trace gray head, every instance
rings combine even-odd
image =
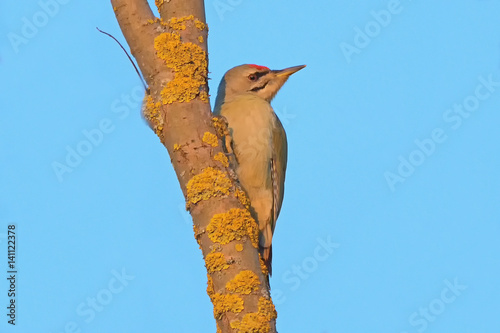
[[[245,93],[254,94],[270,102],[292,73],[293,74],[306,66],[304,65],[291,67],[281,70],[271,70],[264,66],[249,64],[244,64],[228,70],[222,79],[219,86],[214,111],[214,113],[218,113],[222,104],[233,97]]]

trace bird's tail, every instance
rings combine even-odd
[[[265,265],[266,265],[269,275],[270,277],[272,274],[272,245],[268,246],[270,247],[261,247],[260,249],[261,251],[261,255]]]

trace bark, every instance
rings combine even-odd
[[[193,218],[195,237],[202,251],[207,269],[208,284],[207,292],[213,303],[218,332],[276,332],[275,323],[276,313],[270,297],[267,275],[258,254],[258,226],[248,211],[249,201],[241,189],[229,164],[222,139],[226,129],[223,121],[214,119],[208,102],[207,69],[207,32],[203,0],[155,0],[161,18],[156,18],[146,0],[111,0],[118,22],[130,48],[149,87],[145,99],[144,116],[168,151],[186,201],[186,205]]]

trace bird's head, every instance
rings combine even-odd
[[[289,77],[289,76],[307,66],[304,65],[291,67],[281,70],[271,70],[267,67],[251,64],[244,64],[233,68],[227,71],[221,81],[218,91],[216,102],[216,110],[224,101],[240,94],[247,93],[254,94],[270,102]]]

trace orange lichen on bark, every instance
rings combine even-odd
[[[269,322],[265,320],[265,318],[261,316],[257,313],[247,313],[241,321],[235,321],[230,324],[233,329],[237,329],[239,333],[268,333],[270,330],[270,326]]]
[[[276,318],[277,314],[272,301],[265,298],[261,297],[258,304],[258,313],[248,313],[243,317],[241,321],[234,321],[230,323],[231,327],[238,330],[237,333],[268,333],[270,330],[270,326],[269,321]]]
[[[245,208],[249,209],[250,207],[250,200],[244,191],[238,189],[238,190],[235,191],[235,196]]]
[[[210,221],[206,229],[208,236],[214,243],[227,244],[234,240],[240,240],[245,236],[249,237],[252,244],[256,249],[258,246],[258,237],[259,229],[257,223],[252,217],[249,211],[245,209],[233,208],[226,213],[215,214]]]
[[[226,119],[222,116],[216,116],[212,117],[212,123],[216,131],[217,135],[221,138],[226,137],[224,136],[229,135],[228,124]]]
[[[213,280],[211,276],[207,274],[207,293],[211,300],[215,292],[214,287]]]
[[[217,147],[218,145],[218,139],[216,135],[209,132],[205,132],[202,138],[202,141],[212,146],[213,147]]]
[[[197,19],[195,19],[194,22],[196,27],[200,30],[202,30],[207,29],[208,32],[208,26],[204,23]]]
[[[197,225],[193,224],[193,229],[195,238],[197,242],[201,249],[201,244],[200,237],[203,232],[200,232],[200,231]]]
[[[146,93],[143,103],[142,113],[144,118],[145,118],[149,125],[160,138],[161,140],[163,129],[163,119],[160,112],[161,102],[157,102],[155,103],[152,96]]]
[[[259,255],[259,260],[261,268],[262,271],[264,275],[268,275],[269,273],[267,266],[262,258],[260,254]]]
[[[219,272],[221,271],[229,268],[229,264],[227,262],[223,253],[217,252],[215,253],[210,253],[206,255],[205,260],[205,264],[208,272],[210,273]]]
[[[181,146],[180,144],[175,143],[173,147],[174,151],[176,151],[180,150]]]
[[[220,162],[224,167],[228,167],[229,166],[229,162],[228,159],[224,153],[220,152],[214,156],[214,160]]]
[[[264,297],[259,298],[258,307],[258,313],[265,317],[268,320],[276,319],[277,317],[277,312],[273,303],[271,299],[268,299]]]
[[[164,1],[165,0],[155,0],[155,4],[158,9],[158,11],[160,11],[160,7],[163,5]]]
[[[174,76],[173,80],[169,81],[160,93],[163,104],[170,104],[176,102],[189,102],[197,97],[203,101],[208,102],[208,93],[203,89],[206,84],[207,62],[206,52],[199,46],[190,42],[182,42],[179,34],[175,32],[171,33],[166,32],[157,36],[154,41],[154,45],[157,56],[165,62],[167,67],[171,68],[174,72]]]
[[[223,314],[227,312],[239,313],[239,312],[243,311],[244,307],[243,299],[240,296],[232,294],[223,294],[217,293],[213,295],[212,300],[214,308],[214,317],[217,319],[221,319]]]
[[[187,191],[187,208],[203,200],[207,200],[214,197],[220,197],[228,195],[232,186],[229,178],[222,171],[209,167],[204,169],[200,174],[193,176],[188,182],[186,187]]]
[[[255,273],[249,270],[244,270],[239,273],[231,280],[226,284],[226,290],[232,293],[237,293],[245,295],[249,294],[253,291],[259,290],[260,283],[259,279]]]
[[[239,252],[243,251],[243,244],[242,244],[239,243],[235,245],[235,250]]]
[[[186,28],[185,22],[190,20],[195,21],[194,19],[194,16],[192,15],[188,15],[190,16],[186,16],[178,18],[174,17],[169,20],[168,19],[167,25],[173,29],[176,30],[185,30]],[[196,22],[195,22],[195,26],[196,26]]]
[[[192,21],[194,25],[198,30],[202,30],[206,29],[208,32],[208,28],[206,24],[199,20],[194,18],[194,15],[188,15],[190,16],[178,17],[174,17],[165,22],[162,18],[155,17],[155,19],[148,19],[147,23],[159,23],[163,26],[170,29],[178,31],[184,30],[187,28],[186,23],[188,21]],[[155,0],[155,4],[157,5],[158,9],[164,2],[164,0]],[[202,39],[204,38],[200,36]]]
[[[153,18],[155,19],[148,19],[146,22],[148,23],[145,25],[150,24],[158,23],[161,24],[162,26],[166,26],[166,25],[161,18],[157,17]]]

